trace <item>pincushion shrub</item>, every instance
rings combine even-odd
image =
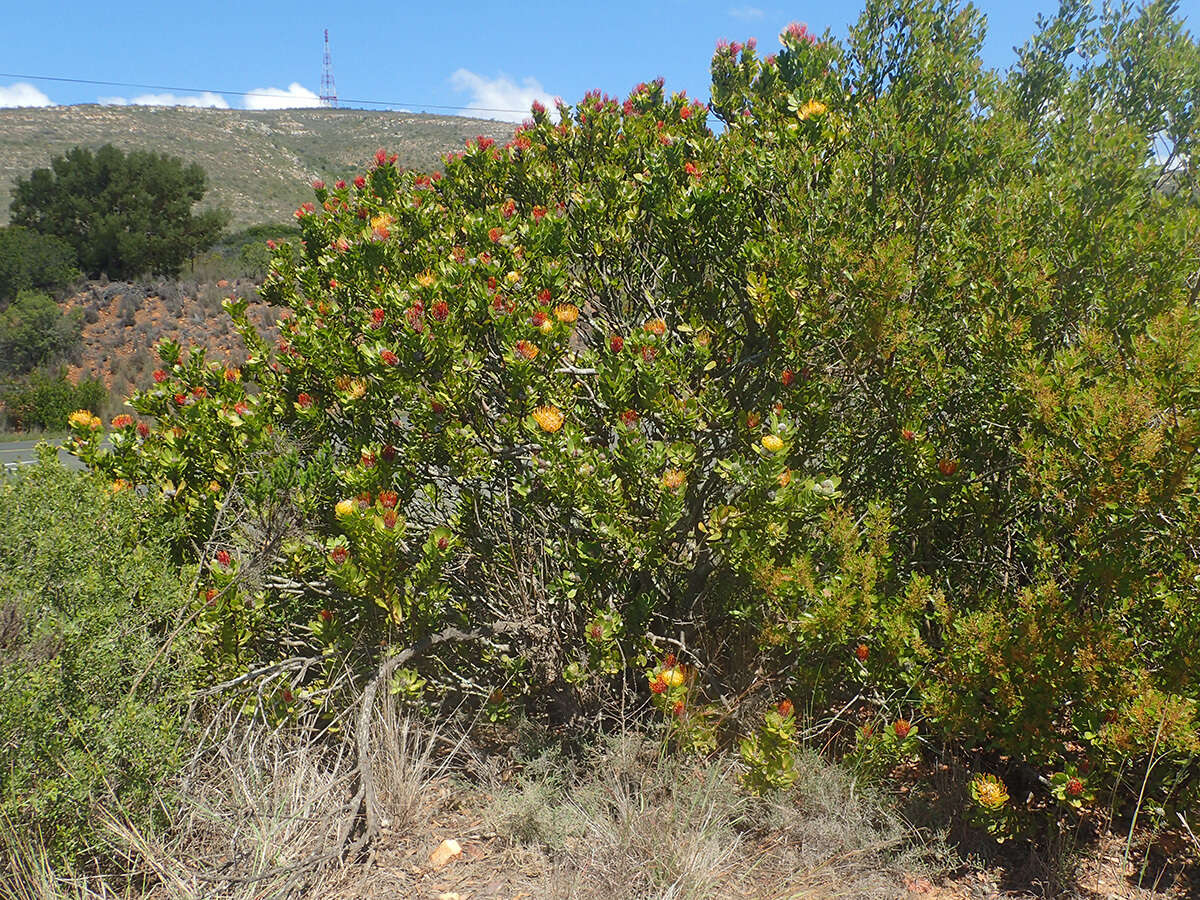
[[[108,453],[81,430],[79,453],[114,476],[166,493],[200,543],[229,509],[288,511],[297,525],[253,564],[278,576],[219,593],[213,615],[229,637],[216,665],[244,669],[244,653],[277,654],[279,629],[307,634],[334,659],[367,660],[446,628],[524,625],[465,650],[446,644],[404,676],[432,699],[454,691],[539,702],[606,685],[653,693],[642,674],[672,651],[690,675],[664,713],[685,745],[710,747],[716,720],[749,734],[760,715],[713,716],[736,697],[805,696],[808,708],[850,710],[877,733],[918,716],[921,734],[1050,774],[1069,763],[1116,782],[1151,753],[1162,802],[1179,802],[1195,780],[1197,607],[1197,213],[1190,153],[1196,134],[1197,48],[1161,3],[1129,16],[1067,2],[1002,74],[981,65],[982,16],[947,3],[871,1],[845,45],[790,27],[777,55],[760,59],[753,44],[717,47],[711,108],[725,128],[710,132],[704,106],[645,83],[622,101],[595,93],[552,116],[540,106],[503,148],[481,137],[432,176],[399,170],[384,150],[353,184],[324,186],[296,214],[303,241],[278,247],[262,295],[289,310],[276,347],[261,341],[237,298],[226,304],[250,351],[233,377],[166,346],[162,382],[131,401],[153,424],[145,437],[126,430]],[[259,548],[233,534],[231,566]]]

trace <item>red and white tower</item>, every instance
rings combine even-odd
[[[328,29],[324,29],[324,44],[323,67],[321,83],[320,101],[323,106],[334,108],[338,106],[337,96],[332,67],[328,33]]]

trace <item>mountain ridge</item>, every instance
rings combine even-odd
[[[289,222],[297,205],[312,198],[310,182],[316,178],[331,181],[363,170],[380,146],[397,155],[400,166],[429,170],[439,167],[443,153],[462,147],[465,140],[481,135],[505,141],[516,127],[510,122],[408,112],[318,108],[251,110],[89,104],[57,107],[0,109],[0,224],[7,224],[14,181],[50,164],[52,158],[75,146],[98,147],[108,142],[126,151],[137,149],[166,153],[200,165],[207,172],[209,189],[201,208],[223,207],[231,213],[231,229],[268,222]]]

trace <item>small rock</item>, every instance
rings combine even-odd
[[[441,868],[451,861],[460,857],[463,852],[462,848],[456,840],[448,839],[442,842],[430,856],[430,864],[436,868]]]

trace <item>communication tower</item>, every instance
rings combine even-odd
[[[322,106],[336,108],[338,104],[336,89],[334,81],[328,35],[328,29],[324,29],[324,49],[320,99]]]

